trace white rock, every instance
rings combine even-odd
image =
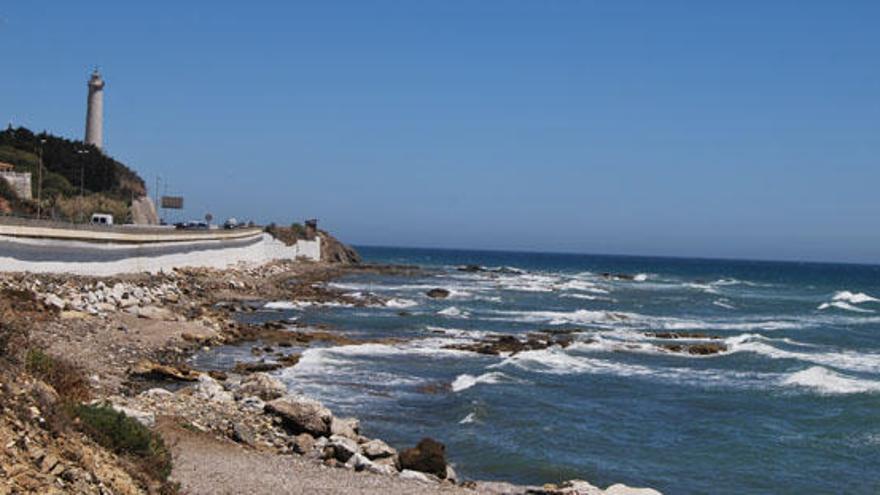
[[[359,421],[357,418],[341,418],[333,417],[331,423],[331,435],[338,435],[346,437],[356,441],[358,439]]]
[[[380,439],[374,439],[362,444],[361,448],[365,455],[370,459],[374,459],[394,456],[398,453],[396,450]]]
[[[339,435],[333,435],[329,437],[328,446],[333,448],[334,452],[334,457],[341,462],[347,462],[350,458],[356,454],[359,454],[359,446],[353,439]]]
[[[246,396],[256,396],[264,400],[272,400],[282,396],[287,392],[286,387],[281,381],[265,373],[259,372],[247,376],[241,382],[239,389],[239,394]]]
[[[387,475],[396,475],[398,472],[396,468],[392,465],[373,462],[372,461],[364,467],[365,470],[373,473]]]
[[[399,473],[400,478],[403,479],[421,482],[424,483],[439,483],[439,480],[435,477],[431,475],[417,471],[409,470],[404,470]]]
[[[176,321],[176,316],[174,313],[167,309],[154,306],[136,307],[133,306],[126,311],[137,316],[140,318],[155,320]]]
[[[614,484],[606,489],[604,492],[607,495],[662,495],[662,493],[656,490],[649,488],[636,488],[621,484]]]
[[[45,299],[45,303],[60,310],[65,308],[66,303],[61,298],[54,294],[48,294]]]
[[[258,397],[253,396],[249,396],[241,399],[240,403],[243,408],[250,409],[256,411],[262,411],[265,407],[265,402]]]
[[[455,484],[458,482],[458,478],[457,474],[451,465],[447,464],[446,469],[446,475],[445,480]]]
[[[123,414],[137,421],[146,427],[151,428],[155,426],[155,418],[154,414],[118,405],[111,404],[112,409]]]
[[[358,471],[364,470],[368,464],[372,464],[371,461],[361,454],[355,453],[346,461],[345,466],[348,468]]]
[[[232,393],[228,392],[215,380],[206,374],[199,375],[198,383],[194,386],[195,390],[195,395],[209,400],[221,402],[232,402],[234,399]]]
[[[173,396],[173,393],[165,389],[159,388],[153,388],[148,390],[141,393],[140,395],[146,397],[156,399],[161,398],[165,398]]]

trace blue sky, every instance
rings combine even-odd
[[[110,2],[0,2],[0,40],[5,48],[0,83],[0,119],[80,139],[83,133],[87,76],[95,64],[106,76],[105,137],[107,153],[137,169],[151,186],[157,174],[168,180],[167,192],[186,196],[188,218],[212,214],[284,223],[313,216],[346,241],[363,244],[540,250],[600,253],[880,262],[880,1],[776,1],[357,1],[343,2]]]

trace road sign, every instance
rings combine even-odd
[[[161,196],[161,208],[170,209],[183,209],[183,197],[173,196]]]

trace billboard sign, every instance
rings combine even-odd
[[[161,208],[166,209],[183,209],[183,197],[175,196],[161,196]]]

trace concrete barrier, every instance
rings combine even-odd
[[[320,260],[321,243],[319,238],[313,241],[300,241],[290,247],[267,234],[257,231],[244,236],[222,236],[218,238],[176,239],[172,242],[153,241],[149,242],[104,242],[84,241],[58,237],[54,238],[0,235],[0,271],[14,272],[63,273],[104,276],[125,273],[166,271],[181,267],[208,267],[221,268],[241,263],[261,263],[281,259],[306,259],[316,261]]]
[[[257,228],[198,230],[178,230],[171,227],[113,226],[100,226],[85,224],[77,224],[10,217],[0,217],[0,236],[23,237],[29,238],[73,240],[91,242],[134,243],[138,244],[153,243],[166,243],[192,241],[241,239],[258,236],[263,230]]]

